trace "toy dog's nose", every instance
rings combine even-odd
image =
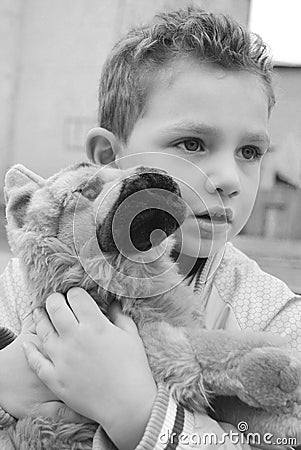
[[[178,184],[165,170],[161,169],[147,167],[143,166],[139,166],[127,173],[123,181],[123,185],[121,194],[123,198],[127,197],[133,193],[145,189],[149,189],[154,188],[163,189],[174,193],[177,195],[181,196],[180,188]]]
[[[142,174],[143,173],[152,173],[168,175],[168,172],[166,170],[159,168],[154,168],[143,166],[138,166],[136,170],[137,172]]]
[[[168,236],[176,231],[185,219],[186,215],[186,206],[181,197],[179,186],[172,177],[162,171],[146,168],[137,168],[133,174],[123,180],[119,187],[119,196],[97,230],[97,237],[101,250],[108,252],[117,252],[136,253],[140,251],[146,251],[159,244]]]

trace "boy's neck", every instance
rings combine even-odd
[[[175,250],[173,250],[171,255],[172,257],[177,263],[179,269],[179,273],[186,278],[187,277],[192,274],[195,270],[194,269],[202,268],[207,258],[201,258],[189,256],[182,253],[180,254]]]

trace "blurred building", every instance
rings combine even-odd
[[[297,0],[286,0],[285,5],[279,0],[252,0],[249,17],[249,27],[254,31],[259,33],[271,47],[275,63],[274,83],[276,96],[276,105],[272,113],[270,124],[270,132],[272,141],[271,152],[263,159],[261,178],[261,187],[252,216],[244,231],[250,235],[257,235],[268,238],[287,239],[301,239],[301,228],[299,224],[301,216],[301,124],[300,120],[301,108],[301,57],[299,21],[301,10],[301,3]]]
[[[280,239],[301,239],[301,128],[301,67],[284,67],[276,66],[274,80],[276,95],[276,105],[270,119],[270,133],[272,142],[271,149],[263,160],[261,176],[261,186],[252,215],[243,232],[249,235]]]

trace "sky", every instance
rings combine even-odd
[[[250,21],[250,27],[251,31],[258,33],[271,48],[274,58],[274,62],[283,65],[294,65],[301,66],[301,0],[251,0]]]

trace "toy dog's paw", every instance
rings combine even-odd
[[[266,407],[278,407],[286,409],[291,407],[294,403],[301,404],[301,362],[283,349],[267,347],[254,349],[244,358],[239,367],[239,377],[244,387],[245,391],[238,394],[241,399],[252,406],[265,408]]]

